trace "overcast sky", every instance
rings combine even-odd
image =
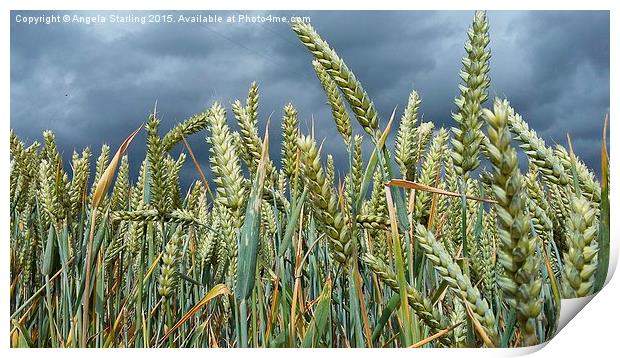
[[[290,101],[298,110],[303,131],[307,132],[311,117],[315,120],[315,134],[320,139],[326,138],[323,154],[332,153],[342,168],[348,159],[334,124],[323,92],[311,66],[311,56],[286,24],[263,23],[209,24],[75,24],[29,25],[16,21],[17,15],[36,16],[42,13],[12,11],[11,19],[11,126],[26,142],[41,141],[42,130],[52,129],[67,161],[73,150],[90,146],[98,157],[101,144],[109,143],[114,151],[127,135],[145,121],[156,100],[162,123],[162,131],[219,101],[227,107],[230,123],[235,122],[229,106],[237,98],[244,100],[250,83],[257,80],[260,87],[259,127],[262,134],[268,116],[273,113],[270,131],[272,137],[271,156],[279,163],[280,120],[283,106]],[[548,143],[566,144],[566,133],[570,132],[576,153],[598,173],[603,119],[609,108],[609,12],[521,12],[498,12],[489,12],[492,59],[490,97],[507,97],[515,108]],[[438,126],[453,126],[454,98],[458,95],[459,73],[466,34],[474,11],[331,12],[295,12],[309,17],[320,35],[331,44],[354,72],[376,105],[383,127],[394,107],[398,106],[398,119],[412,89],[416,89],[422,98],[421,113]],[[191,137],[190,142],[204,169],[208,168],[208,150],[204,132]],[[132,143],[129,152],[134,177],[144,154],[145,134]],[[148,16],[149,12],[49,12],[58,15],[125,15]],[[184,186],[199,177],[189,160],[183,171]],[[287,12],[240,12],[249,15],[265,14],[292,15]],[[180,14],[193,15],[199,12],[169,12],[176,21]],[[238,12],[216,12],[225,18]]]

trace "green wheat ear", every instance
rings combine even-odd
[[[598,244],[596,239],[598,227],[598,221],[596,218],[596,211],[586,199],[581,195],[571,195],[571,204],[572,210],[567,225],[567,230],[568,252],[564,253],[564,268],[562,276],[563,298],[585,297],[593,293],[594,283],[595,278],[594,274],[597,267],[597,262]]]
[[[297,152],[297,142],[299,134],[297,111],[293,105],[290,103],[284,107],[284,113],[282,121],[282,136],[281,163],[282,169],[288,179],[292,178],[295,171]]]
[[[534,345],[539,343],[536,331],[536,319],[540,314],[542,307],[540,296],[542,282],[539,273],[541,259],[535,238],[530,233],[530,218],[525,206],[523,179],[519,170],[517,154],[511,144],[511,136],[508,126],[509,116],[515,116],[507,101],[495,99],[493,112],[484,108],[484,115],[488,125],[488,139],[487,153],[493,168],[493,184],[492,189],[497,200],[498,234],[499,241],[498,262],[503,267],[503,273],[500,277],[498,283],[501,288],[508,303],[517,313],[517,319],[523,332],[525,345]]]
[[[416,180],[419,174],[417,169],[419,161],[423,158],[424,154],[433,134],[435,127],[433,122],[422,122],[416,129],[412,139],[410,158],[411,158],[410,164],[406,171],[406,179],[412,181]]]
[[[181,252],[180,247],[182,239],[182,231],[179,225],[171,238],[166,245],[164,254],[162,257],[161,272],[158,281],[158,291],[164,300],[171,297],[177,288],[177,283]]]
[[[115,180],[112,192],[111,204],[112,208],[122,210],[126,210],[128,205],[129,189],[129,161],[126,155],[122,157],[117,176],[116,180]]]
[[[395,159],[399,166],[400,167],[401,175],[409,180],[413,180],[413,174],[417,150],[416,146],[417,140],[417,129],[416,124],[421,100],[417,92],[415,90],[410,93],[406,107],[397,133],[395,145]]]
[[[214,181],[217,187],[217,201],[223,204],[231,210],[235,215],[237,222],[240,222],[240,211],[244,202],[246,189],[243,184],[243,178],[241,174],[241,167],[234,146],[233,137],[227,124],[224,109],[219,103],[215,103],[210,110],[211,114],[209,118],[209,126],[210,136],[206,139],[211,146],[210,151],[211,155],[210,159],[211,169],[214,175]]]
[[[358,121],[365,131],[372,136],[375,136],[379,121],[377,112],[373,103],[353,73],[344,62],[337,54],[319,35],[310,24],[301,22],[296,22],[291,26],[301,41],[308,49],[337,85],[339,87],[354,113]]]
[[[232,109],[240,129],[240,142],[242,156],[251,172],[255,173],[260,160],[261,148],[261,143],[256,125],[256,121],[252,117],[247,107],[242,106],[241,102],[237,100],[232,104]]]
[[[487,90],[490,84],[489,69],[489,62],[491,55],[487,48],[489,41],[488,29],[489,27],[485,12],[477,11],[468,34],[468,39],[465,45],[467,56],[462,59],[463,68],[459,74],[464,83],[460,87],[460,96],[455,100],[458,110],[453,116],[459,127],[453,129],[454,138],[452,142],[454,148],[453,157],[457,174],[467,179],[470,172],[476,169],[480,164],[479,154],[483,139],[481,129],[483,122],[480,118],[482,111],[482,105],[488,98]]]
[[[69,197],[71,209],[70,210],[70,217],[77,215],[83,203],[83,199],[86,193],[88,181],[90,173],[90,165],[91,153],[89,148],[87,148],[82,151],[81,157],[75,151],[72,160],[73,177],[70,184]]]
[[[430,300],[425,295],[409,285],[406,290],[409,305],[413,308],[416,314],[431,330],[431,332],[437,333],[447,328],[447,319],[435,308]],[[372,255],[367,253],[361,258],[380,279],[384,283],[393,290],[398,291],[399,287],[396,275],[381,259]],[[452,340],[448,335],[441,338],[442,344],[448,347],[452,344]]]
[[[162,145],[165,152],[167,152],[174,148],[174,146],[192,134],[197,133],[206,128],[208,121],[209,111],[206,111],[193,116],[178,124],[165,135],[162,140]]]
[[[150,115],[145,127],[147,134],[147,156],[149,167],[151,181],[149,183],[152,195],[152,199],[151,203],[159,213],[166,213],[170,207],[170,203],[167,193],[167,185],[169,173],[165,165],[165,152],[162,140],[158,133],[160,121],[154,115]]]
[[[569,183],[569,179],[560,161],[551,148],[547,147],[544,141],[537,135],[535,131],[531,130],[528,125],[520,115],[516,113],[507,120],[511,131],[515,134],[516,138],[521,144],[520,146],[528,157],[531,164],[534,165],[547,181],[564,186]]]
[[[441,168],[441,164],[445,154],[446,147],[446,143],[448,139],[448,132],[443,128],[441,128],[433,140],[424,161],[418,182],[430,186],[434,187],[438,185]],[[417,221],[421,221],[428,216],[431,204],[431,194],[421,191],[416,194],[414,217]]]
[[[436,240],[432,232],[429,231],[423,226],[419,224],[416,227],[416,239],[423,250],[425,254],[439,274],[463,301],[470,306],[476,318],[480,323],[494,346],[497,346],[498,340],[498,331],[495,320],[495,316],[487,301],[476,287],[472,285],[470,278],[464,274],[459,266],[447,252],[444,246]]]
[[[352,130],[348,112],[347,111],[340,93],[339,92],[336,82],[331,78],[325,69],[318,60],[313,60],[312,63],[316,73],[327,96],[327,101],[330,106],[335,123],[339,133],[341,134],[346,145],[350,145]]]
[[[584,192],[583,193],[589,201],[593,202],[594,205],[598,207],[601,201],[601,184],[596,180],[593,172],[585,166],[585,165],[579,158],[575,158],[575,167],[580,186]],[[557,157],[558,157],[566,173],[572,173],[572,164],[571,157],[567,150],[561,145],[557,144],[553,153]],[[570,176],[572,180],[572,175],[570,175]]]
[[[299,140],[298,144],[302,157],[303,169],[306,182],[309,187],[313,206],[316,210],[316,216],[323,225],[329,240],[331,251],[335,260],[344,265],[349,260],[352,249],[351,241],[345,223],[342,213],[338,210],[338,199],[332,188],[328,183],[328,178],[320,162],[320,154],[313,139],[309,137],[303,136]]]

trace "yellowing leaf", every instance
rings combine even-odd
[[[436,188],[426,185],[402,179],[392,179],[385,184],[389,186],[403,187],[403,188],[419,190],[444,195],[456,197],[461,197],[461,194],[440,189]],[[471,196],[466,196],[466,198],[472,200],[481,201],[489,203],[496,203],[496,201],[491,199],[482,198]]]
[[[218,296],[226,294],[226,295],[230,294],[230,290],[223,284],[218,284],[211,289],[202,299],[202,300],[187,312],[173,327],[169,329],[166,333],[161,339],[162,342],[166,340],[170,335],[197,312],[205,305],[210,301]]]
[[[105,194],[111,183],[115,173],[116,169],[121,158],[124,154],[128,147],[131,142],[143,126],[141,125],[125,139],[118,149],[115,155],[101,177],[97,184],[93,198],[93,208],[97,208]]]

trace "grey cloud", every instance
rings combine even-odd
[[[59,145],[68,157],[73,149],[89,145],[97,152],[102,142],[116,146],[145,119],[157,100],[164,131],[176,123],[208,107],[216,100],[228,106],[236,99],[244,99],[250,82],[256,80],[261,85],[260,130],[263,134],[267,116],[273,114],[270,130],[276,144],[280,134],[279,122],[283,106],[290,101],[298,108],[303,131],[308,131],[313,117],[316,137],[325,138],[324,153],[333,153],[341,171],[348,165],[344,145],[336,132],[323,92],[310,64],[311,56],[285,24],[213,24],[83,25],[25,26],[12,21],[11,26],[11,126],[25,141],[40,140],[42,130],[49,128],[55,131]],[[609,109],[609,12],[492,12],[488,13],[491,26],[491,96],[505,96],[548,143],[565,143],[565,132],[571,132],[577,153],[598,172],[602,118]],[[414,11],[274,12],[261,13],[310,16],[319,33],[332,45],[355,73],[377,106],[383,125],[396,105],[399,119],[410,91],[415,88],[422,97],[422,113],[438,125],[451,126],[465,39],[473,13],[469,11],[440,12]],[[208,148],[202,133],[189,139],[204,169],[208,167]],[[130,161],[137,164],[144,156],[144,139],[141,135],[130,149]],[[189,160],[183,171],[184,186],[198,177]],[[279,146],[273,145],[270,152],[275,161],[279,161]],[[138,168],[136,164],[131,168],[134,175]],[[356,131],[361,133],[360,126],[354,123]]]

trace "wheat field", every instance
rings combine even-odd
[[[237,100],[227,109],[219,102],[161,134],[157,110],[115,150],[104,144],[96,154],[90,147],[63,159],[52,131],[43,131],[43,142],[25,143],[10,131],[10,339],[12,347],[513,347],[536,345],[552,338],[557,329],[561,299],[588,296],[603,288],[609,259],[608,157],[603,133],[600,178],[573,153],[568,137],[565,145],[548,146],[506,98],[489,99],[489,23],[485,12],[477,11],[466,35],[459,96],[455,100],[452,128],[438,128],[419,114],[421,95],[412,91],[402,113],[381,117],[360,82],[338,54],[309,23],[294,23],[291,28],[313,57],[312,65],[325,93],[335,127],[348,150],[348,167],[336,168],[331,154],[322,152],[322,139],[301,131],[295,105],[284,106],[280,120],[259,118],[259,86],[252,82],[245,100]],[[203,136],[209,149],[209,168],[202,168],[185,138],[194,135]],[[137,135],[146,136],[146,156],[141,163],[130,163],[127,155]],[[186,192],[180,184],[180,172],[185,165],[194,169],[195,179]],[[268,134],[272,125],[282,126],[281,142],[276,144]],[[279,148],[282,157],[277,162],[269,158],[269,148]],[[140,166],[138,178],[130,178],[129,167]],[[527,156],[527,168],[519,167],[519,152]],[[174,148],[184,148],[178,157],[170,154]],[[365,159],[363,145],[374,148]],[[354,134],[357,124],[363,129],[363,136]],[[389,135],[396,137],[393,147],[387,144]],[[263,137],[259,136],[259,126],[267,126]]]

